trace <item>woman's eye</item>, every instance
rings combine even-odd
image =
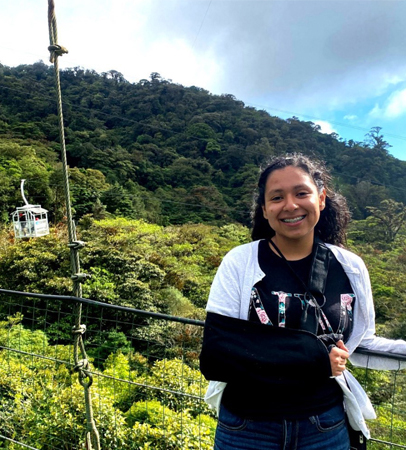
[[[302,197],[307,195],[309,193],[305,192],[301,192],[297,194],[299,195],[298,196]]]
[[[279,201],[283,198],[279,196],[275,197],[273,197],[272,196],[271,201]]]

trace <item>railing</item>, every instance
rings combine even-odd
[[[406,370],[400,370],[400,363],[406,362],[406,355],[399,355],[358,348],[355,352],[365,356],[366,368],[352,369],[360,383],[361,383],[373,402],[377,415],[377,420],[369,421],[369,427],[371,431],[371,438],[368,442],[367,449],[376,450],[399,449],[406,449]],[[385,359],[389,365],[399,368],[389,371],[377,371],[369,368],[369,362],[376,358]]]
[[[90,370],[92,398],[92,414],[100,436],[101,448],[122,450],[131,449],[212,449],[216,421],[214,415],[203,400],[207,383],[198,371],[198,359],[204,322],[71,297],[22,293],[0,290],[0,412],[0,449],[85,449],[86,417],[88,406],[75,369],[71,331],[74,324],[74,304],[82,302],[82,323],[86,325],[85,346],[91,362]],[[358,379],[364,385],[377,408],[378,420],[371,422],[372,437],[367,448],[376,450],[406,448],[406,371],[377,372],[367,369],[354,369]]]

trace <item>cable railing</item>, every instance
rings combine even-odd
[[[0,449],[15,449],[28,448],[36,450],[60,449],[69,450],[86,449],[87,415],[89,408],[84,398],[78,367],[75,363],[72,330],[75,324],[74,311],[78,301],[82,306],[83,340],[89,360],[88,375],[91,380],[92,416],[100,436],[101,449],[170,449],[212,449],[216,422],[215,414],[203,400],[208,382],[201,375],[198,362],[204,321],[171,316],[155,311],[145,311],[74,297],[17,292],[0,289],[0,417]],[[379,419],[369,422],[372,438],[368,443],[368,449],[379,450],[406,448],[406,370],[380,371],[351,368],[368,393],[376,408]],[[366,358],[389,357],[399,361],[406,361],[406,356],[379,354],[360,349]]]

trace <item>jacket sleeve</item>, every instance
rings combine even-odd
[[[233,249],[225,255],[216,273],[211,286],[208,302],[206,308],[207,311],[214,312],[222,315],[236,318],[240,317],[241,298],[242,294],[241,290],[242,282],[241,278],[244,274],[241,268],[241,263],[239,260],[239,254],[243,249],[243,245]]]
[[[397,354],[402,356],[406,356],[406,341],[399,339],[397,340],[376,336],[375,319],[375,312],[369,273],[362,259],[359,265],[362,282],[362,288],[361,292],[364,297],[365,330],[358,346],[381,354],[375,356],[367,355],[355,352],[350,356],[351,363],[360,367],[367,367],[371,369],[396,370],[406,368],[406,361],[400,361],[393,358],[385,357],[385,354]],[[363,326],[356,320],[354,328]],[[357,312],[362,316],[362,309]],[[359,297],[358,302],[362,301]],[[354,316],[357,319],[357,315]]]
[[[304,331],[268,326],[209,312],[206,320],[202,351],[200,357],[200,368],[203,374],[207,379],[227,382],[241,381],[245,383],[258,382],[264,385],[278,385],[287,387],[294,384],[324,379],[332,375],[328,352],[326,347],[314,334]]]

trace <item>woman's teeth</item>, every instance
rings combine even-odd
[[[294,223],[298,222],[303,219],[304,219],[305,216],[299,216],[299,217],[288,219],[282,219],[282,222],[289,223]]]

